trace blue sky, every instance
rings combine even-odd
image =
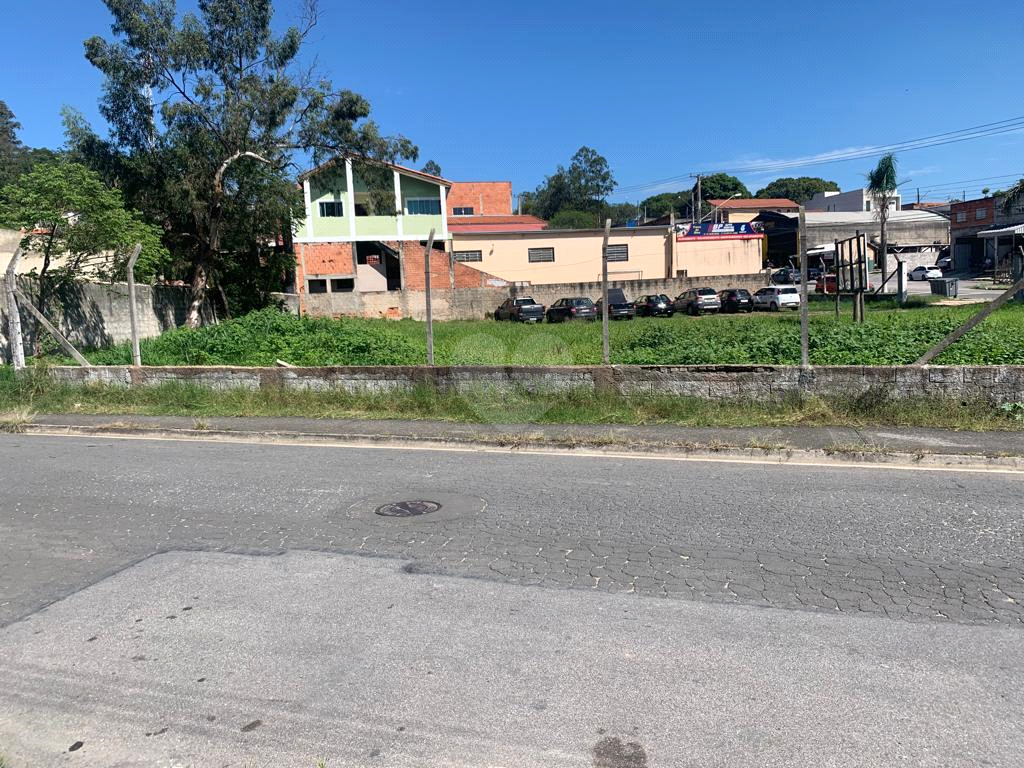
[[[651,1],[644,4],[540,2],[488,3],[393,2],[358,6],[336,0],[321,0],[321,18],[305,53],[335,85],[364,94],[384,132],[405,134],[421,147],[418,165],[432,158],[452,180],[512,180],[515,191],[531,190],[584,144],[606,156],[620,187],[610,199],[634,202],[657,192],[689,188],[691,173],[734,169],[753,191],[777,176],[819,175],[837,181],[843,189],[860,187],[875,158],[762,172],[751,166],[909,140],[1024,116],[1018,77],[1024,66],[1024,9],[1018,0],[991,0],[983,5],[909,0],[750,2],[710,4]],[[74,106],[102,130],[97,104],[103,81],[82,56],[82,41],[93,34],[109,36],[111,19],[101,0],[3,0],[5,28],[17,30],[16,44],[0,47],[0,95],[22,124],[21,140],[28,145],[57,147],[62,143],[61,106]],[[1024,174],[1024,132],[1019,131],[897,154],[905,198],[945,199],[1008,185]],[[300,0],[276,0],[277,26],[298,19]]]

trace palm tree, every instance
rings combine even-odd
[[[867,189],[874,199],[880,222],[880,240],[879,263],[883,281],[887,275],[887,222],[889,214],[889,206],[895,197],[897,189],[896,162],[893,153],[888,153],[881,157],[877,165],[867,176],[868,184]]]

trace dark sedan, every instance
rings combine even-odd
[[[719,292],[719,297],[721,304],[721,311],[727,313],[745,312],[749,313],[753,311],[753,301],[750,292],[745,289],[736,289],[726,289]]]
[[[595,304],[590,298],[583,297],[560,298],[548,308],[546,315],[548,323],[553,323],[576,319],[584,319],[592,321],[597,320],[597,312]]]
[[[635,310],[636,316],[662,316],[671,317],[675,311],[671,298],[664,294],[658,295],[646,295],[636,300],[635,305]]]

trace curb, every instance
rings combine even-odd
[[[559,451],[567,454],[665,458],[784,464],[830,464],[838,466],[872,466],[897,468],[952,469],[983,471],[1024,471],[1024,456],[938,453],[927,451],[899,451],[876,445],[852,445],[833,448],[800,448],[782,444],[764,447],[717,444],[628,441],[610,438],[606,441],[590,437],[578,438],[515,433],[504,435],[452,435],[430,436],[359,433],[320,433],[150,427],[122,422],[106,425],[73,425],[21,424],[7,431],[22,434],[61,436],[90,436],[303,445],[367,446],[500,451],[514,453],[549,453]]]

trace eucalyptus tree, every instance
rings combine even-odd
[[[333,156],[358,156],[381,162],[416,158],[417,148],[405,137],[386,137],[371,120],[368,100],[350,91],[337,89],[301,64],[301,51],[317,21],[316,0],[308,0],[302,23],[276,35],[272,30],[272,0],[198,0],[196,12],[179,14],[174,0],[103,0],[114,19],[111,38],[93,37],[85,42],[85,57],[106,76],[100,110],[109,124],[111,140],[105,145],[79,123],[78,144],[103,148],[112,167],[131,167],[143,174],[137,186],[147,188],[149,214],[163,225],[168,243],[187,258],[191,274],[191,301],[187,322],[192,328],[201,324],[201,310],[212,282],[234,272],[238,260],[261,244],[281,242],[302,209],[295,181],[298,160],[320,163]]]

